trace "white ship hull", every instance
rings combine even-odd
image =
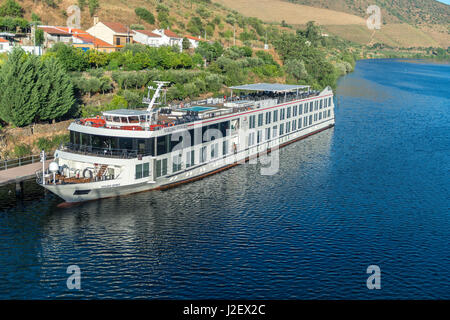
[[[170,152],[161,152],[156,144],[161,136],[172,137],[177,130],[164,129],[158,132],[154,139],[153,153],[147,156],[119,157],[109,157],[105,154],[92,154],[92,152],[76,152],[72,150],[58,150],[55,154],[61,173],[68,179],[59,184],[55,178],[47,180],[53,176],[47,173],[44,187],[68,202],[80,202],[120,196],[151,190],[160,190],[173,187],[200,179],[269,153],[278,155],[274,150],[334,126],[335,123],[331,89],[328,88],[313,98],[296,100],[281,104],[266,104],[245,112],[214,118],[210,120],[192,124],[192,128],[202,130],[206,123],[215,123],[221,121],[237,124],[238,130],[233,131],[233,125],[230,125],[230,131],[223,137],[179,149],[170,147]],[[67,183],[76,172],[77,177],[86,170],[92,170],[93,174],[89,182],[77,183]],[[72,124],[69,130],[77,132],[101,132],[109,129],[86,128]],[[153,138],[154,132],[143,132],[131,133],[139,139],[144,139],[146,134]],[[131,134],[122,130],[115,130],[114,134],[120,135]],[[279,110],[276,121],[271,117],[274,110]],[[105,170],[112,170],[109,178],[103,175]],[[190,128],[184,127],[181,131],[187,132]],[[188,156],[192,157],[192,163],[188,163]],[[291,110],[295,105],[296,111],[291,114]],[[265,114],[263,122],[263,117],[259,118],[261,114]],[[276,161],[284,161],[277,158]],[[255,116],[258,121],[256,125]]]

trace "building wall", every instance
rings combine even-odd
[[[93,36],[106,42],[112,45],[114,44],[114,32],[110,29],[100,22],[95,25],[87,30],[87,32]]]
[[[156,38],[150,37],[144,34],[137,32],[136,32],[133,37],[133,40],[139,43],[150,46],[155,47],[159,47],[161,42],[160,39],[162,38]]]

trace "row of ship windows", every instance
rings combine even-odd
[[[167,175],[168,173],[168,159],[164,158],[156,161],[155,174],[156,172],[156,178]],[[150,174],[149,169],[149,163],[145,163],[136,165],[135,179],[139,179],[149,177]],[[172,157],[172,174],[182,170],[182,165],[183,163],[181,154],[178,154]],[[185,153],[185,167],[188,168],[196,165],[195,150],[192,150]],[[215,143],[210,146],[210,159],[215,159],[219,157],[219,143]],[[207,146],[203,146],[198,153],[199,164],[207,162]],[[222,156],[226,156],[229,151],[229,141],[225,140],[226,141],[222,141]]]
[[[262,126],[264,123],[267,125],[273,122],[281,121],[299,115],[305,114],[309,112],[317,111],[331,106],[331,96],[330,98],[313,101],[302,104],[287,107],[287,108],[278,109],[273,111],[269,111],[265,113],[261,113],[257,115],[253,115],[249,117],[249,128],[252,129],[256,127],[256,116],[258,120],[258,127]]]
[[[310,125],[317,121],[331,117],[331,110],[325,110],[325,111],[317,113],[280,124],[281,125],[265,129],[265,139],[266,141],[289,133]],[[198,163],[196,163],[195,150],[192,150],[185,153],[185,165],[186,169],[195,165],[205,163],[207,160],[207,146],[203,146],[198,152]],[[164,158],[156,161],[155,173],[157,178],[168,174],[168,159]],[[248,145],[249,147],[263,142],[262,130],[258,130],[257,132],[251,132],[248,137]],[[136,179],[144,178],[149,176],[149,163],[136,165]],[[172,157],[172,174],[182,170],[182,164],[183,162],[181,153]],[[219,157],[219,143],[213,143],[210,147],[210,159],[212,160]],[[222,156],[226,156],[229,152],[229,140],[225,140],[221,142],[222,152]]]

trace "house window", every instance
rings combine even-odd
[[[116,45],[120,45],[120,41],[121,42],[119,37],[117,37],[116,40]]]

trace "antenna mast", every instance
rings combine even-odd
[[[166,90],[163,91],[163,97],[161,97],[161,91],[162,89],[165,85],[170,83],[171,82],[163,81],[155,81],[156,85],[157,83],[157,89],[152,86],[148,86],[149,92],[148,90],[148,95],[147,97],[143,99],[143,103],[148,105],[147,111],[152,111],[154,105],[158,105],[163,103],[162,99],[166,100],[165,99],[166,95]],[[151,91],[154,90],[155,92],[153,96],[154,97],[150,99],[150,91]],[[159,98],[163,98],[158,100],[158,103],[157,100]]]

